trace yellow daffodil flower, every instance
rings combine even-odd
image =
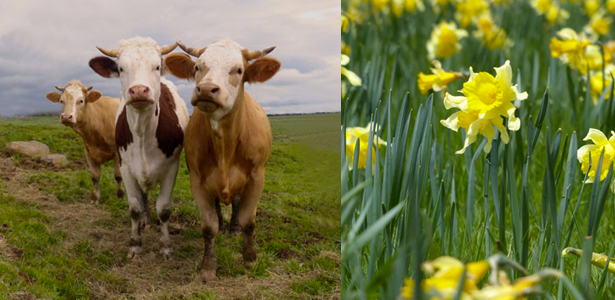
[[[452,257],[442,256],[432,261],[424,262],[422,267],[426,275],[431,275],[431,277],[424,279],[421,283],[421,289],[429,294],[437,294],[441,298],[430,298],[433,299],[453,299],[457,292],[458,286],[464,270],[464,264],[460,261]],[[470,293],[478,290],[476,285],[486,274],[490,267],[487,261],[470,262],[466,266],[466,274],[461,299],[472,299]],[[401,293],[404,298],[409,299],[413,299],[414,289],[414,280],[406,278]]]
[[[615,65],[610,64],[605,67],[605,71],[607,75],[604,78],[602,71],[596,71],[592,72],[592,74],[589,78],[590,87],[591,91],[592,98],[594,105],[598,104],[599,97],[603,93],[604,89],[607,89],[607,98],[610,92],[608,88],[612,80],[610,75],[615,68]]]
[[[492,19],[490,14],[485,14],[481,16],[478,22],[478,30],[474,32],[474,36],[482,42],[489,50],[500,49],[506,46],[507,48],[512,46],[513,42],[506,36],[506,32],[494,23]]]
[[[587,179],[586,183],[593,183],[596,173],[602,151],[604,150],[604,154],[599,177],[601,181],[605,179],[608,173],[611,164],[615,158],[615,132],[611,130],[611,138],[607,140],[607,138],[604,133],[597,129],[590,128],[588,134],[582,141],[585,141],[591,140],[594,144],[585,145],[579,148],[577,152],[577,158],[581,166],[582,172],[587,175]],[[615,179],[611,184],[611,189],[615,189]],[[590,166],[590,155],[591,157],[591,169]]]
[[[603,9],[601,9],[591,17],[589,24],[584,27],[584,31],[590,35],[594,39],[598,39],[598,37],[604,35],[608,33],[610,29],[610,25],[613,21],[611,17],[606,16],[606,11]]]
[[[356,86],[360,86],[362,82],[361,83],[361,78],[358,76],[353,72],[343,67],[349,63],[349,57],[346,55],[342,54],[341,57],[341,75],[344,75],[352,85]]]
[[[552,4],[551,0],[531,0],[530,3],[530,4],[536,11],[539,15],[543,14],[549,11],[549,10],[552,5]]]
[[[566,21],[570,16],[569,12],[564,9],[559,7],[560,6],[555,3],[551,5],[546,14],[547,21],[552,25],[554,25],[558,23],[562,24],[566,22]]]
[[[425,94],[432,89],[437,92],[445,88],[448,84],[462,76],[460,73],[452,72],[447,72],[443,70],[440,62],[436,60],[432,61],[434,68],[431,68],[432,74],[427,75],[422,72],[419,73],[418,78],[418,84],[421,94]]]
[[[430,39],[427,43],[428,57],[431,61],[436,58],[444,59],[452,56],[463,48],[459,42],[460,39],[468,36],[467,30],[458,29],[454,22],[447,22],[443,21],[433,29]]]
[[[490,300],[509,300],[526,299],[525,296],[535,291],[534,287],[540,283],[546,276],[539,274],[535,274],[520,278],[513,284],[510,283],[506,276],[505,272],[501,271],[500,275],[500,285],[489,285],[478,291],[473,292],[472,295],[473,299]]]
[[[470,25],[473,20],[484,12],[488,9],[488,2],[484,0],[465,0],[457,3],[457,11],[455,15],[456,20],[459,22],[461,27],[466,28]]]
[[[366,168],[366,164],[368,148],[370,130],[378,130],[378,126],[371,122],[365,127],[347,127],[345,132],[346,138],[346,159],[348,163],[349,169],[353,169],[354,155],[357,140],[360,140],[360,148],[357,168],[362,169]],[[372,166],[376,160],[376,149],[381,146],[386,146],[387,144],[384,140],[374,135],[373,139],[372,156]]]
[[[341,15],[341,30],[342,32],[346,32],[348,29],[349,23],[349,19],[345,15]]]
[[[591,44],[591,42],[578,35],[573,29],[567,28],[563,28],[556,33],[558,38],[552,37],[550,44],[551,53],[552,57],[557,58],[565,54],[578,53],[582,53],[587,46]]]
[[[607,263],[609,257],[606,255],[593,252],[592,254],[591,263],[601,269],[603,269]],[[562,252],[562,257],[569,256],[567,255],[572,254],[578,257],[581,257],[583,251],[580,249],[572,248],[568,247],[570,248],[565,248]],[[607,270],[611,273],[615,273],[615,261],[612,257],[611,260],[608,264]]]
[[[552,37],[550,45],[551,53],[552,57],[558,57],[565,63],[570,65],[570,67],[578,71],[582,74],[587,74],[587,69],[594,70],[602,67],[603,61],[602,53],[600,50],[600,46],[592,44],[583,33],[578,34],[573,30],[569,28],[564,28],[557,32],[556,34],[558,38]],[[605,53],[604,60],[605,65],[613,59],[610,53]]]
[[[406,12],[413,13],[417,11],[424,11],[425,7],[423,0],[392,0],[392,10],[394,15],[399,18],[403,14],[404,10]]]
[[[600,2],[597,0],[585,0],[583,4],[584,6],[585,11],[588,16],[591,17],[597,12],[600,6]]]
[[[465,96],[454,96],[446,93],[444,100],[445,109],[456,108],[460,109],[445,120],[441,120],[442,125],[457,132],[460,127],[465,128],[467,132],[463,148],[457,151],[456,154],[463,154],[468,146],[474,142],[479,133],[487,138],[487,143],[483,150],[488,153],[491,149],[491,144],[496,128],[500,133],[500,138],[506,145],[509,140],[508,132],[503,124],[503,117],[508,117],[508,129],[516,131],[520,128],[520,120],[514,115],[516,108],[513,104],[514,99],[523,100],[528,97],[527,92],[519,93],[516,85],[512,85],[512,71],[508,60],[500,67],[496,68],[496,77],[486,72],[474,73],[470,66],[470,77],[468,82],[464,83],[462,92]]]
[[[373,0],[371,1],[373,8],[379,11],[383,11],[386,7],[387,9],[391,0]]]
[[[615,14],[615,0],[607,0],[605,6],[609,13],[614,14]]]

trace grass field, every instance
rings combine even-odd
[[[340,186],[338,173],[340,162],[339,125],[340,113],[296,116],[270,117],[274,136],[273,149],[266,171],[266,185],[258,206],[256,236],[259,257],[254,264],[245,266],[241,259],[242,237],[220,232],[215,239],[218,262],[218,280],[204,285],[199,280],[198,272],[203,250],[198,211],[190,193],[188,173],[183,155],[173,197],[173,208],[170,229],[175,257],[166,262],[158,253],[158,224],[143,233],[144,254],[136,262],[126,259],[130,222],[126,199],[116,199],[111,163],[106,163],[101,172],[101,205],[90,203],[91,182],[79,136],[59,123],[57,118],[44,117],[0,120],[0,282],[0,299],[68,298],[191,299],[323,299],[340,298]],[[16,140],[38,140],[48,145],[53,153],[65,154],[72,163],[66,168],[50,167],[29,158],[8,156],[4,150],[5,143]],[[230,207],[222,207],[226,220],[230,220]],[[150,198],[150,206],[154,205],[155,193]]]
[[[387,142],[374,151],[355,147],[354,141],[344,149],[347,163],[342,169],[342,299],[615,299],[615,277],[607,262],[615,253],[615,206],[612,182],[613,145],[607,143],[596,146],[591,155],[583,154],[583,146],[595,144],[587,136],[592,128],[604,132],[608,140],[615,129],[615,109],[612,78],[615,31],[613,27],[615,1],[407,0],[403,1],[373,0],[369,1],[343,0],[342,5],[342,126],[351,132],[372,122],[377,125],[360,143],[372,148],[377,137]],[[494,264],[478,278],[462,276],[466,263],[486,260],[495,255],[506,258],[508,263]],[[447,279],[431,263],[441,257],[453,257],[459,261]],[[527,274],[549,273],[554,274],[525,287],[514,287]],[[582,257],[561,255],[568,246],[584,250]],[[463,154],[458,154],[470,132],[479,133]],[[593,170],[600,165],[600,151],[605,148],[601,172],[587,172],[589,156]],[[602,264],[591,265],[591,252],[605,254]],[[358,156],[376,161],[360,167]],[[502,113],[505,101],[514,115]],[[502,70],[508,60],[511,73]],[[598,21],[605,32],[596,33]],[[519,120],[519,128],[514,127],[513,116]],[[490,297],[481,290],[493,289]],[[511,41],[493,45],[497,39]],[[495,32],[493,40],[484,38]]]

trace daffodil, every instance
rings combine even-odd
[[[551,5],[546,14],[547,21],[551,24],[554,25],[558,23],[562,24],[566,22],[566,20],[570,17],[570,13],[555,3]]]
[[[607,0],[605,5],[607,10],[612,14],[615,14],[615,0]]]
[[[551,6],[552,5],[551,0],[531,0],[530,3],[531,6],[535,9],[538,14],[543,14],[547,12]]]
[[[599,177],[601,181],[605,179],[608,173],[611,164],[615,158],[615,132],[611,130],[611,136],[608,140],[604,133],[597,129],[590,128],[588,134],[583,140],[586,141],[591,140],[594,144],[585,145],[579,148],[577,152],[577,159],[581,164],[581,168],[584,174],[587,174],[587,183],[593,183],[595,177],[598,170],[598,166],[601,154],[604,150],[604,153],[601,168],[599,171],[600,175]],[[612,191],[615,187],[615,180],[611,185]],[[590,156],[591,158],[591,169],[590,166]]]
[[[481,290],[475,291],[472,294],[473,299],[490,300],[509,300],[526,299],[526,296],[533,293],[539,293],[540,291],[534,288],[546,278],[551,277],[562,277],[562,274],[555,270],[549,269],[545,269],[538,273],[517,279],[515,283],[511,284],[507,277],[505,272],[500,271],[500,280],[499,284],[485,286]]]
[[[598,10],[600,6],[600,2],[597,0],[585,0],[583,3],[584,8],[586,13],[589,17],[592,17]]]
[[[425,7],[423,0],[392,0],[392,8],[393,14],[397,17],[401,17],[404,11],[407,12],[413,13],[417,11],[424,11]]]
[[[594,70],[602,67],[603,63],[606,64],[612,60],[612,55],[605,53],[604,62],[600,46],[592,44],[583,33],[578,34],[573,30],[569,28],[564,28],[556,33],[557,38],[553,37],[551,40],[550,45],[551,53],[552,57],[559,57],[564,63],[569,64],[571,68],[577,70],[582,74],[587,74],[587,69]]]
[[[591,72],[592,76],[589,76],[589,80],[592,98],[594,104],[595,106],[598,102],[600,96],[607,88],[606,95],[609,95],[610,91],[608,88],[612,80],[610,73],[615,69],[615,65],[610,64],[605,67],[606,76],[603,76],[603,71],[597,71]]]
[[[475,18],[476,18],[488,9],[488,2],[484,0],[465,0],[457,3],[457,12],[455,13],[455,17],[459,22],[461,27],[464,28],[468,27]]]
[[[589,24],[584,27],[584,31],[588,33],[593,39],[597,39],[599,35],[600,36],[604,35],[608,33],[610,29],[610,25],[613,21],[611,17],[606,16],[606,11],[603,9],[601,9],[591,17]]]
[[[499,49],[512,46],[513,42],[506,36],[506,32],[494,23],[492,19],[490,14],[485,14],[481,16],[478,22],[478,30],[474,31],[474,36],[478,39],[490,50]]]
[[[428,57],[431,61],[436,58],[444,59],[452,56],[463,48],[459,42],[460,39],[468,36],[467,30],[458,29],[454,22],[448,22],[442,21],[432,31],[430,39],[427,43]]]
[[[611,273],[615,273],[615,261],[612,257],[609,262],[607,255],[597,253],[593,252],[592,254],[591,263],[596,266],[602,269],[608,264],[607,270]],[[578,257],[581,257],[583,251],[580,249],[572,248],[568,247],[570,248],[565,248],[562,252],[562,257],[567,257],[570,253]]]
[[[439,297],[430,299],[453,299],[457,292],[459,283],[462,277],[464,268],[464,264],[460,261],[452,257],[442,256],[434,260],[423,263],[422,268],[426,275],[431,276],[421,281],[421,289],[431,295],[438,295]],[[462,288],[462,294],[461,299],[472,299],[469,294],[478,290],[477,285],[480,280],[485,276],[490,267],[487,261],[470,262],[466,266],[466,274],[464,284]],[[404,286],[401,293],[404,298],[409,299],[413,298],[415,282],[411,279],[405,279]]]
[[[375,10],[381,11],[385,10],[386,7],[387,9],[391,0],[372,0],[371,3]]]
[[[366,168],[366,164],[369,144],[369,138],[370,130],[378,130],[378,126],[371,122],[365,127],[350,127],[346,128],[345,137],[346,135],[346,159],[351,170],[353,167],[355,148],[358,139],[360,142],[359,155],[357,167],[358,169],[362,169]],[[371,155],[372,160],[371,164],[373,165],[376,160],[376,149],[381,146],[386,146],[386,142],[380,138],[374,135],[373,139],[372,156]]]
[[[431,68],[432,74],[427,75],[422,72],[419,73],[418,78],[418,83],[419,89],[422,94],[426,94],[430,90],[432,89],[437,92],[445,88],[448,84],[462,76],[460,73],[452,72],[447,72],[443,70],[440,62],[436,60],[432,61],[434,68]]]
[[[513,100],[523,100],[527,98],[527,92],[519,93],[516,85],[512,85],[512,71],[508,60],[500,67],[496,68],[496,77],[486,72],[474,73],[470,66],[470,78],[463,86],[462,92],[465,96],[454,96],[447,93],[444,99],[445,109],[456,108],[460,109],[445,120],[441,120],[441,124],[450,129],[456,131],[461,127],[467,130],[463,148],[455,152],[462,155],[468,146],[474,142],[479,133],[488,139],[483,151],[489,152],[491,148],[491,141],[497,129],[500,133],[500,138],[504,143],[508,143],[509,139],[508,133],[503,124],[503,117],[508,118],[508,129],[516,131],[520,128],[520,120],[515,115],[516,108],[513,104]]]
[[[358,76],[353,72],[343,67],[349,63],[349,57],[346,55],[342,54],[341,57],[341,75],[344,75],[352,85],[356,86],[360,86],[362,82],[361,83],[361,78]]]

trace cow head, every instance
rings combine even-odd
[[[73,126],[82,121],[82,116],[87,107],[88,103],[96,102],[101,97],[101,93],[92,89],[92,87],[86,87],[77,80],[69,82],[64,88],[56,87],[61,93],[55,92],[51,92],[46,95],[46,98],[55,103],[60,102],[62,105],[62,111],[60,118],[62,123],[69,126]]]
[[[214,119],[218,119],[225,115],[232,109],[239,94],[243,92],[243,82],[265,82],[276,74],[281,65],[278,60],[264,56],[272,51],[276,47],[272,47],[258,51],[253,51],[245,49],[235,42],[229,39],[223,39],[215,42],[202,49],[197,49],[185,46],[178,42],[179,46],[187,53],[198,58],[195,63],[187,55],[176,53],[165,58],[165,65],[170,72],[177,77],[196,81],[196,85],[190,103]]]
[[[120,40],[118,50],[108,50],[97,47],[105,56],[96,57],[90,60],[89,65],[94,71],[103,77],[109,78],[114,77],[120,77],[121,85],[121,97],[126,104],[140,110],[149,107],[158,102],[161,93],[160,84],[160,79],[163,70],[162,61],[162,56],[172,51],[177,45],[177,43],[160,48],[152,38],[135,37],[127,40]],[[108,57],[118,58],[114,60]]]

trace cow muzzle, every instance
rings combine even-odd
[[[129,99],[126,103],[137,109],[142,109],[154,103],[154,102],[150,97],[150,92],[149,88],[143,85],[136,85],[128,89]]]
[[[73,115],[72,114],[67,116],[68,115],[62,114],[61,113],[60,120],[61,118],[61,123],[65,125],[72,125],[76,124],[76,121]]]
[[[197,84],[191,102],[192,105],[198,107],[201,111],[210,113],[214,111],[223,106],[221,99],[221,93],[220,88],[218,85],[208,82],[204,83]]]

